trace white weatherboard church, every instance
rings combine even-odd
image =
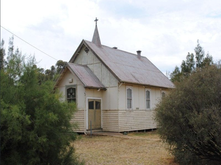
[[[141,55],[141,51],[137,51],[137,54],[131,53],[118,49],[115,47],[109,47],[101,44],[97,26],[97,18],[92,41],[93,42],[84,40],[83,39],[56,83],[56,87],[63,94],[62,101],[75,101],[77,105],[78,111],[74,114],[73,121],[78,124],[78,128],[75,132],[86,132],[91,129],[115,132],[125,132],[130,131],[152,129],[156,128],[156,124],[154,120],[155,106],[168,91],[174,87],[173,83],[153,64],[145,57]]]

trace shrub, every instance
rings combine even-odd
[[[216,66],[209,66],[202,69],[198,69],[182,82],[180,82],[174,90],[157,105],[156,112],[156,120],[158,123],[159,131],[161,138],[165,140],[165,142],[169,144],[171,152],[174,154],[176,161],[182,164],[203,164],[208,163],[213,164],[221,162],[221,137],[220,139],[221,131],[221,69]]]
[[[38,77],[38,71],[31,60],[26,64],[23,57],[14,55],[9,61],[6,68],[0,70],[1,75],[0,80],[1,87],[0,96],[0,114],[1,118],[0,122],[1,126],[1,164],[28,164],[33,165],[41,164],[46,165],[63,164],[67,165],[72,164],[79,164],[76,157],[74,155],[74,148],[71,147],[70,143],[76,139],[76,134],[73,132],[70,120],[76,108],[74,104],[63,103],[59,101],[59,94],[55,91],[53,91],[53,83],[49,81],[39,84]]]

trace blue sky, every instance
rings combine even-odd
[[[48,56],[20,40],[15,35],[14,43],[25,55],[35,55],[39,67],[48,68],[56,63],[55,59],[60,60],[69,61],[82,39],[91,40],[95,26],[94,21],[95,17],[98,17],[98,27],[102,44],[112,47],[115,46],[122,50],[134,53],[138,50],[142,51],[142,55],[147,57],[153,63],[164,73],[168,72],[172,72],[176,65],[180,65],[182,61],[186,56],[188,52],[194,52],[194,48],[197,44],[198,38],[205,52],[209,52],[213,57],[215,62],[221,59],[221,0],[164,0],[106,0],[42,0],[34,1],[26,0],[1,0],[1,26],[2,26],[54,58]],[[13,35],[1,27],[1,37],[5,40],[7,48],[8,39]]]

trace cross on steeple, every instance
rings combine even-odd
[[[97,16],[95,20],[94,20],[97,26],[97,20],[98,22]]]
[[[92,44],[93,42],[96,46],[101,47],[101,43],[98,30],[97,25],[97,20],[98,22],[97,16],[95,20],[94,19],[95,23],[95,28],[92,40]]]

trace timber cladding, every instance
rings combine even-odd
[[[71,118],[71,123],[77,124],[77,128],[74,128],[74,131],[79,132],[84,132],[85,128],[85,126],[84,122],[85,124],[84,119],[84,110],[77,110],[74,114],[72,120]]]
[[[103,130],[106,131],[120,132],[129,131],[141,130],[150,129],[155,129],[156,127],[156,123],[154,120],[155,111],[153,110],[103,110]]]
[[[155,111],[153,110],[120,110],[119,113],[119,132],[130,131],[140,130],[151,129],[155,129],[156,127],[157,126],[155,121],[154,120]]]
[[[102,110],[103,122],[103,131],[106,131],[119,132],[119,110]]]

